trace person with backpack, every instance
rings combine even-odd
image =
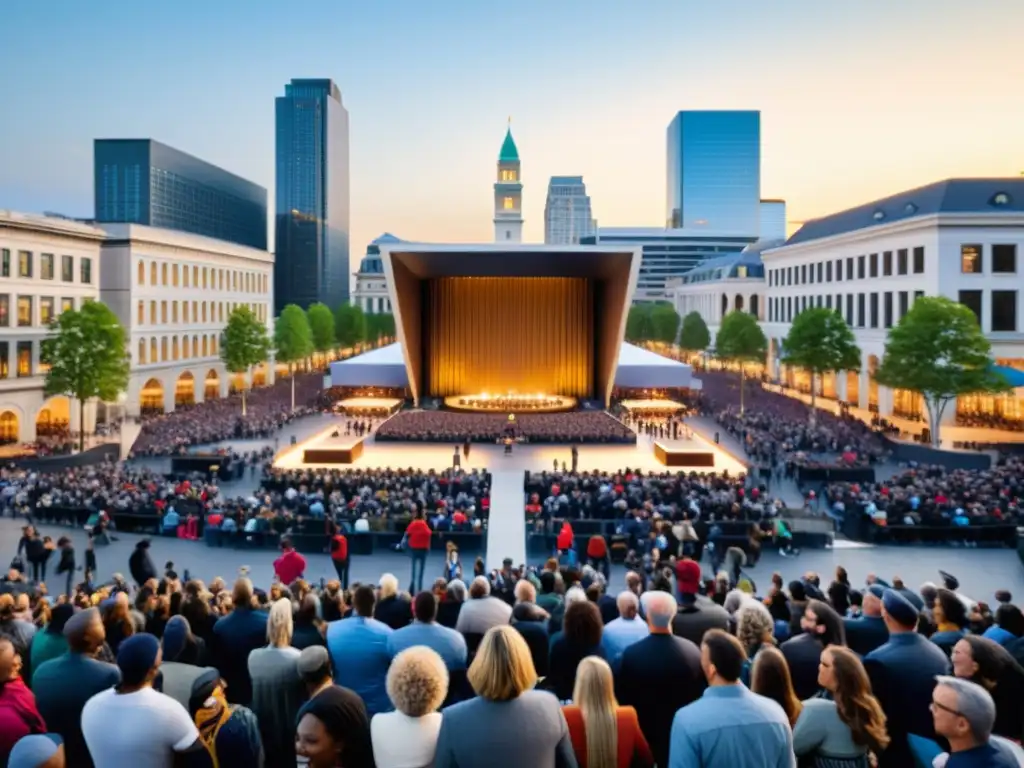
[[[215,669],[210,669],[194,682],[188,709],[199,732],[202,748],[188,755],[188,768],[222,768],[230,765],[247,766],[260,766],[264,764],[263,748],[257,718],[251,710],[244,706],[230,704],[226,699],[223,682]]]

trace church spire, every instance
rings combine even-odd
[[[518,150],[511,133],[509,118],[506,134],[500,150],[497,166],[497,178],[494,187],[494,210],[495,242],[518,243],[522,241],[522,186],[520,174],[521,166]]]
[[[509,123],[504,141],[499,154],[499,163],[516,163],[520,162],[517,147],[511,133],[510,122],[511,118],[509,118]]]

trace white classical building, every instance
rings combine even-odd
[[[70,422],[73,429],[78,429],[78,405],[61,396],[46,398],[42,392],[46,368],[40,361],[41,342],[47,336],[49,321],[67,309],[78,309],[84,301],[99,299],[101,247],[105,232],[95,227],[61,218],[0,211],[0,443],[31,443],[49,427]],[[95,408],[86,406],[86,430],[93,429]]]
[[[352,296],[352,304],[361,308],[364,313],[390,313],[392,309],[380,254],[380,246],[401,243],[402,240],[389,233],[385,233],[368,244],[364,258],[360,262],[359,271],[355,273],[356,284]]]
[[[248,305],[272,335],[273,255],[267,251],[187,233],[131,224],[106,224],[101,256],[100,299],[117,314],[129,337],[132,362],[126,402],[127,413],[132,416],[143,410],[171,411],[177,406],[225,396],[234,388],[273,383],[274,365],[265,363],[250,374],[228,375],[220,358],[220,337],[230,313],[239,305]]]
[[[723,317],[730,311],[737,310],[749,312],[761,321],[765,321],[765,283],[761,252],[766,248],[780,245],[781,241],[759,242],[748,246],[743,252],[706,260],[680,277],[668,279],[664,295],[673,305],[681,318],[694,311],[698,312],[709,329],[712,347]]]
[[[769,373],[794,387],[809,391],[809,382],[798,372],[778,366],[779,347],[797,313],[810,306],[825,306],[842,312],[862,351],[861,373],[844,372],[820,382],[819,393],[884,415],[913,416],[924,413],[918,394],[888,390],[875,382],[874,373],[884,352],[887,333],[921,296],[945,296],[973,309],[990,343],[998,366],[1024,371],[1024,213],[1024,178],[994,178],[990,179],[948,179],[805,223],[783,246],[763,251],[767,295],[765,331],[770,340]],[[952,422],[960,415],[992,415],[1015,421],[1024,420],[1024,401],[1014,394],[964,397],[944,414],[944,422]]]
[[[499,153],[497,168],[497,176],[493,188],[494,218],[494,242],[506,244],[517,244],[522,242],[523,224],[521,164],[517,148],[509,127]]]
[[[587,192],[582,176],[552,176],[549,182],[544,214],[545,232],[544,244],[571,245],[579,245],[582,238],[594,235],[597,229],[597,223],[592,217],[591,199]]]

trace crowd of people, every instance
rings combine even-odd
[[[507,414],[460,413],[447,411],[414,410],[400,412],[382,425],[377,432],[377,440],[387,440],[421,442],[448,442],[460,445],[463,441],[496,443],[510,433],[515,437],[532,443],[632,443],[637,439],[633,431],[603,411],[588,411],[546,414],[519,414],[511,422]]]
[[[60,594],[13,571],[5,577],[0,602],[0,758],[10,768],[77,766],[308,766],[328,768],[649,766],[721,768],[789,767],[903,768],[944,758],[946,766],[1009,767],[1024,759],[1017,744],[1024,733],[1024,616],[1006,592],[995,593],[995,608],[962,593],[950,574],[917,590],[870,575],[859,589],[841,567],[827,587],[814,572],[787,582],[777,572],[764,592],[719,573],[722,588],[707,591],[699,563],[683,556],[652,575],[627,572],[623,590],[614,589],[597,569],[548,562],[539,568],[505,565],[487,575],[479,563],[471,580],[449,564],[430,586],[404,593],[395,575],[383,574],[377,584],[308,583],[303,578],[304,561],[285,543],[275,583],[257,590],[244,571],[231,586],[222,579],[182,581],[171,565],[160,577],[149,564],[132,577]]]

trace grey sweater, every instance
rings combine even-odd
[[[295,721],[299,709],[306,699],[306,691],[298,672],[297,663],[300,653],[297,649],[289,647],[285,648],[266,647],[251,651],[248,660],[248,668],[252,683],[252,695],[251,708],[258,720],[267,766],[294,765],[296,761],[294,750]]]
[[[868,748],[854,743],[850,729],[839,717],[835,702],[831,700],[821,699],[810,699],[803,702],[803,708],[793,730],[794,751],[797,756],[813,755],[840,758],[852,758],[864,755]]]

